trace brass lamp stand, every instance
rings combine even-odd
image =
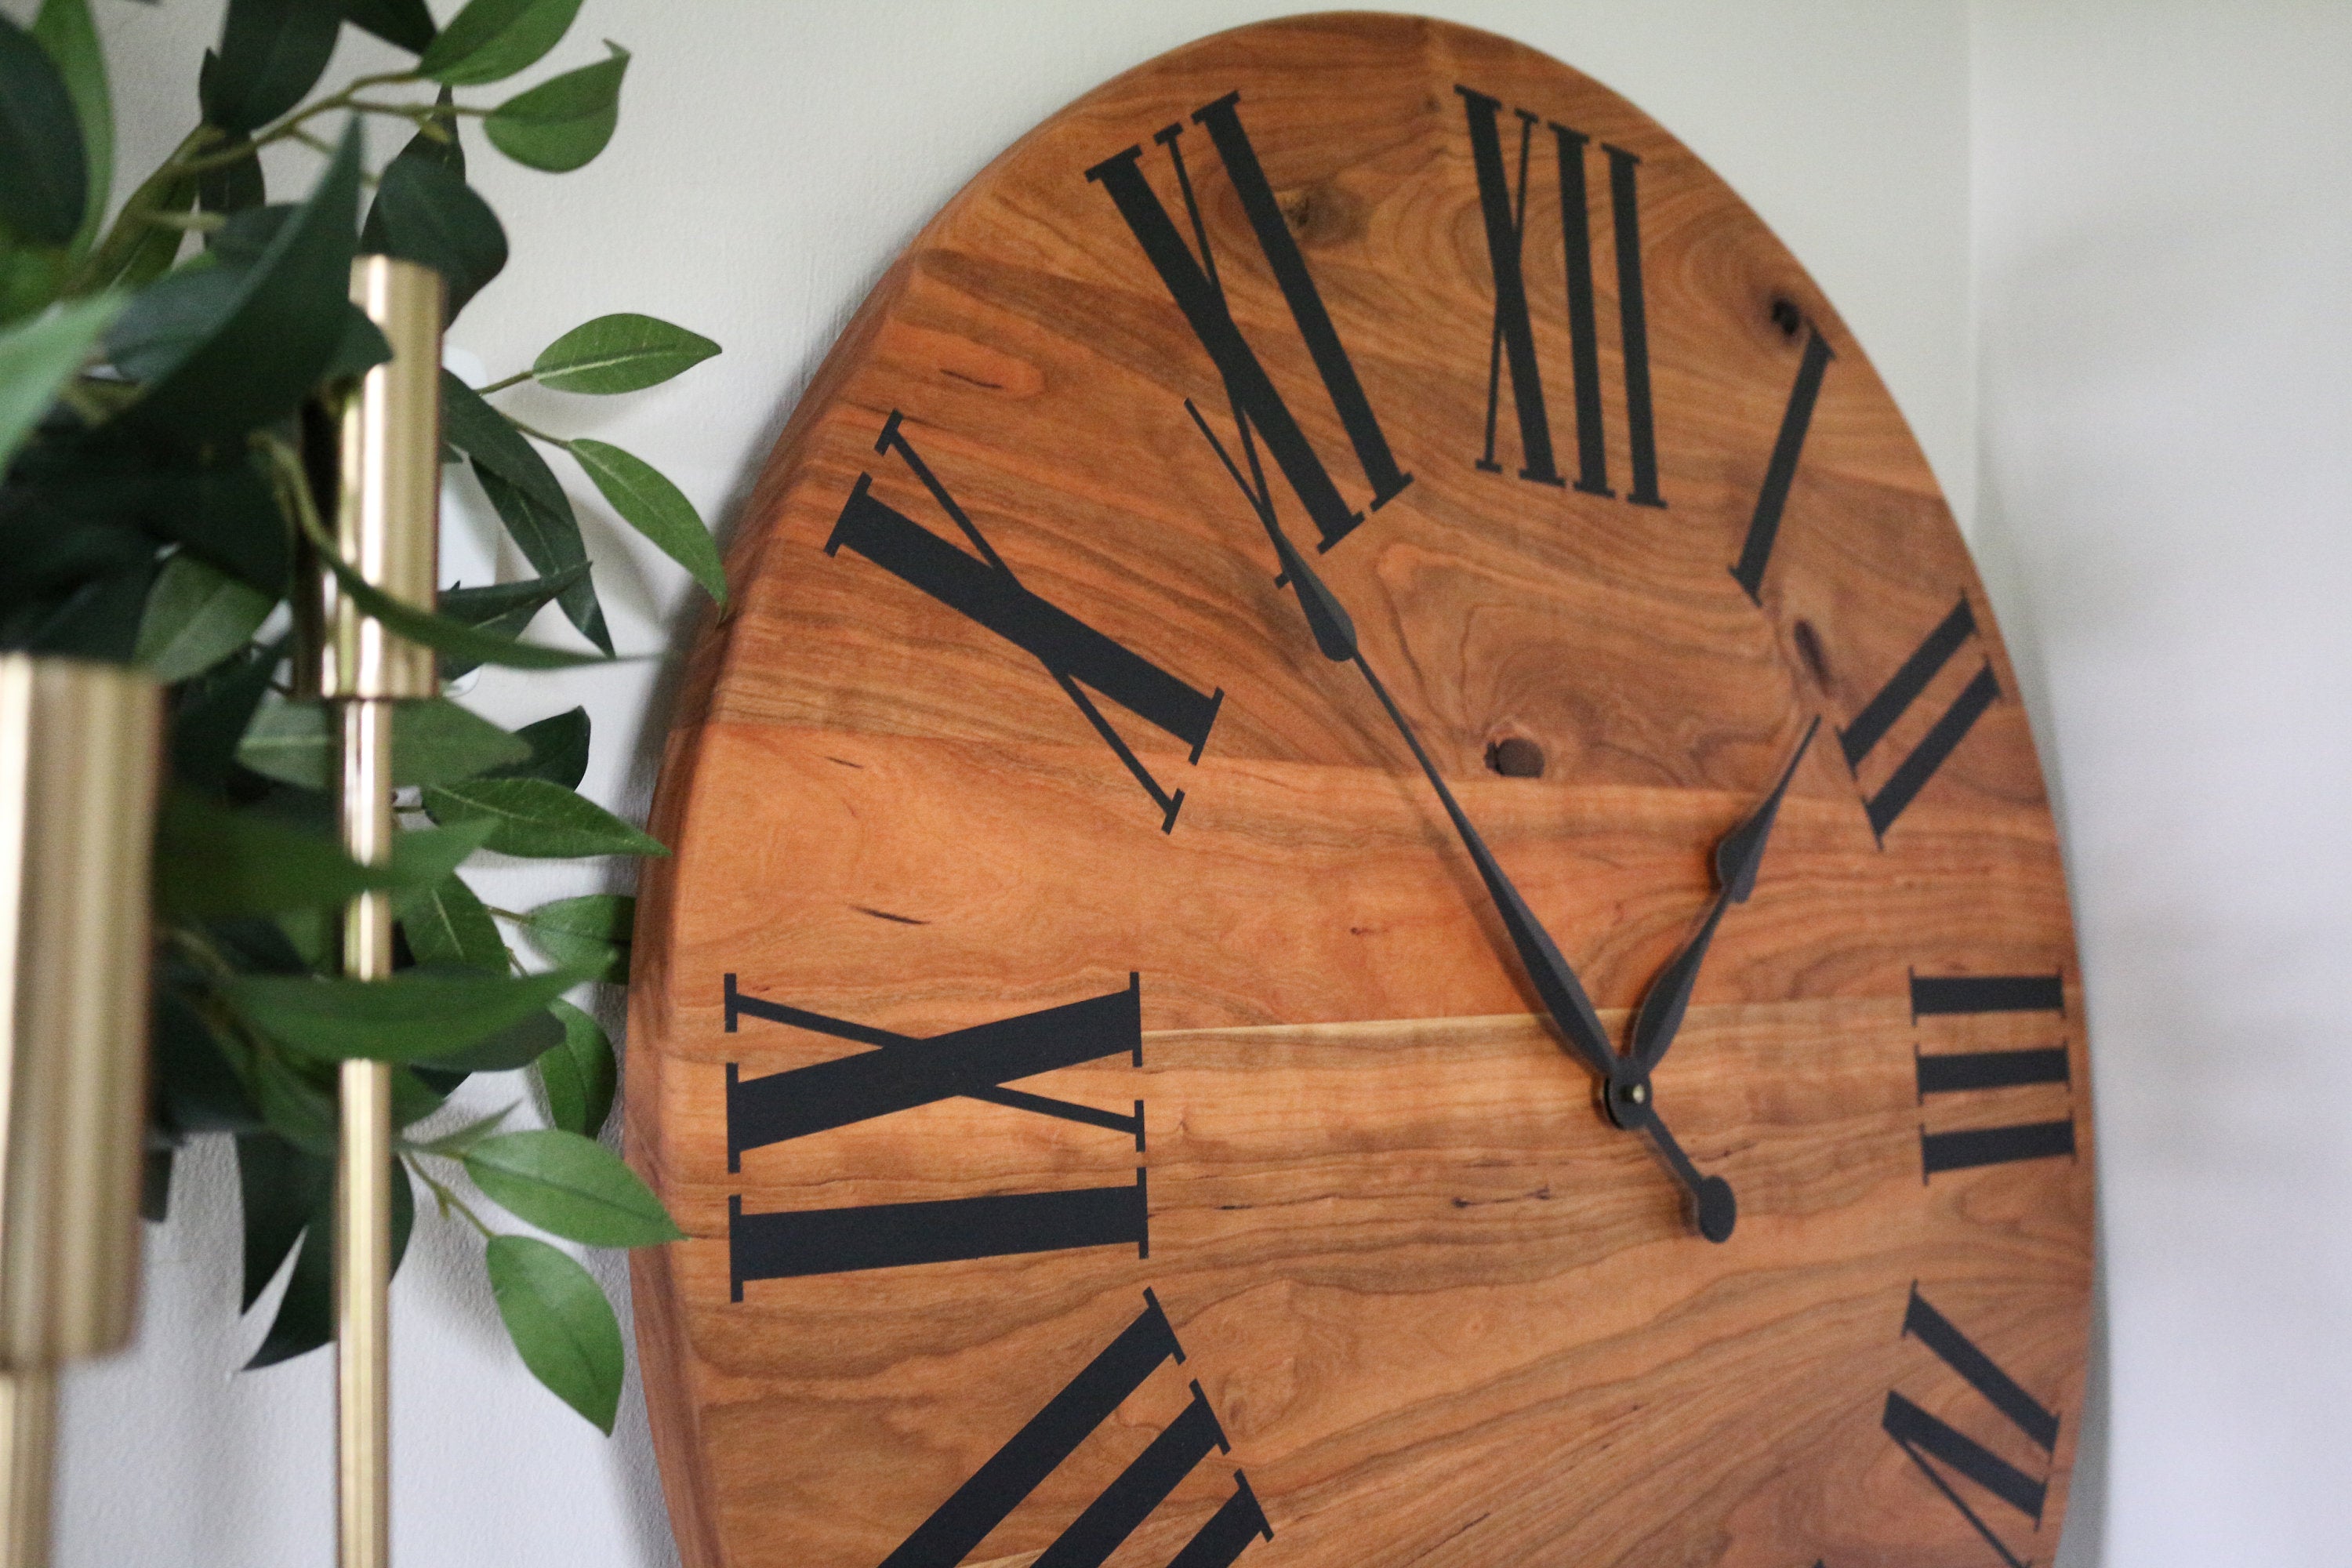
[[[428,268],[380,256],[362,256],[353,263],[352,297],[387,338],[394,357],[368,372],[343,407],[335,533],[338,554],[362,580],[401,602],[430,611],[436,599],[440,436],[438,384],[443,310],[442,279]],[[339,1568],[385,1568],[389,1561],[389,1462],[388,1313],[394,1163],[391,1067],[351,1059],[341,1066],[334,1269],[338,1405]],[[387,860],[393,845],[393,704],[439,695],[437,668],[431,649],[395,636],[341,593],[331,572],[319,577],[318,658],[310,664],[318,694],[341,709],[340,818],[346,852],[363,864]],[[357,897],[346,909],[341,938],[342,971],[352,979],[384,979],[393,973],[393,917],[388,896],[379,890]]]
[[[61,658],[0,655],[0,1568],[44,1568],[47,1564],[57,1370],[61,1363],[120,1349],[132,1328],[140,1238],[138,1211],[145,1114],[150,957],[149,878],[160,755],[161,699],[153,680],[133,669]]]

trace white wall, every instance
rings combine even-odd
[[[2095,1037],[2112,1373],[2106,1561],[2131,1568],[2352,1562],[2352,1058],[2344,995],[2352,917],[2352,12],[2340,5],[2157,0],[1980,0],[1975,13],[1973,120],[1982,409],[1979,540],[2059,785]]]
[[[1003,144],[1096,82],[1192,37],[1299,7],[1299,0],[1012,1],[772,5],[755,0],[592,0],[560,61],[590,58],[608,35],[635,50],[616,143],[589,169],[560,180],[513,169],[476,143],[476,175],[508,223],[517,257],[460,323],[452,342],[491,375],[519,368],[555,333],[604,310],[641,309],[709,332],[728,353],[664,391],[615,405],[527,393],[513,406],[536,423],[614,439],[657,463],[715,520],[731,514],[799,388],[873,279],[930,212]],[[1893,387],[1963,518],[1976,486],[1969,259],[1969,31],[1962,0],[1426,0],[1415,7],[1516,36],[1596,75],[1647,108],[1740,189],[1813,270]],[[292,1566],[329,1560],[332,1457],[330,1367],[324,1354],[257,1374],[234,1373],[262,1326],[235,1320],[236,1227],[231,1165],[219,1150],[184,1164],[171,1225],[152,1235],[146,1329],[132,1354],[70,1380],[66,1415],[61,1564]],[[395,1541],[403,1563],[656,1564],[672,1562],[635,1389],[609,1443],[535,1387],[505,1348],[467,1236],[428,1221],[395,1289]],[[216,25],[218,4],[96,1],[112,45],[128,186],[191,121],[194,58]],[[669,664],[659,660],[592,674],[482,680],[474,700],[495,717],[524,721],[583,700],[598,724],[589,791],[625,810],[643,810]],[[684,601],[680,575],[604,522],[591,491],[577,483],[623,648],[661,653],[674,647]],[[582,873],[516,865],[495,872],[492,901],[531,902],[594,885]],[[336,68],[384,58],[355,45]]]

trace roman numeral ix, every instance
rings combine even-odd
[[[1266,449],[1318,531],[1318,549],[1327,551],[1364,521],[1341,494],[1232,314],[1180,142],[1185,127],[1179,122],[1156,132],[1154,140],[1168,150],[1199,254],[1197,260],[1141,170],[1141,146],[1132,146],[1088,168],[1087,177],[1105,189],[1219,373],[1250,468],[1257,482],[1252,498],[1263,515],[1272,502],[1256,453],[1256,437],[1263,437]],[[1206,130],[1371,490],[1370,510],[1378,510],[1412,483],[1395,459],[1243,124],[1234,91],[1194,111],[1191,120]]]
[[[1515,108],[1518,126],[1515,180],[1506,163],[1498,100],[1457,85],[1465,110],[1495,289],[1485,447],[1478,468],[1500,473],[1496,453],[1502,372],[1507,363],[1520,437],[1521,479],[1557,487],[1566,484],[1555,463],[1542,377],[1534,339],[1523,258],[1528,183],[1537,114]],[[1578,455],[1576,490],[1612,497],[1608,479],[1585,163],[1590,136],[1547,121],[1553,140],[1559,180]],[[1609,173],[1631,477],[1628,502],[1661,509],[1648,357],[1637,191],[1639,159],[1626,149],[1602,144]]]
[[[2037,1084],[2071,1085],[2065,1046],[1970,1052],[1921,1053],[1915,1043],[1917,1093],[1924,1107],[1927,1096]],[[1914,1024],[1925,1016],[2063,1011],[2063,974],[1910,976],[1910,997]],[[2076,1152],[2072,1119],[1936,1133],[1921,1126],[1922,1182],[1942,1172],[2042,1158],[2070,1157]]]
[[[1970,605],[1964,595],[1951,613],[1928,636],[1839,736],[1846,762],[1858,779],[1860,765],[1977,630]],[[1865,814],[1880,841],[2001,692],[1988,659],[1911,752],[1897,763],[1875,794],[1864,795]]]
[[[1160,1367],[1168,1362],[1182,1363],[1185,1355],[1155,1295],[1145,1290],[1145,1310],[882,1562],[881,1568],[954,1568]],[[1190,1404],[1090,1502],[1034,1562],[1034,1568],[1097,1568],[1213,1450],[1229,1451],[1229,1444],[1198,1382]],[[1234,1471],[1234,1491],[1172,1558],[1168,1568],[1227,1568],[1255,1539],[1272,1540],[1272,1530],[1243,1471]]]
[[[725,1070],[729,1169],[736,1172],[742,1152],[957,1096],[1131,1134],[1139,1152],[1144,1148],[1143,1101],[1128,1115],[1004,1088],[1006,1081],[1121,1054],[1141,1065],[1139,981],[1134,974],[1124,990],[927,1038],[907,1037],[747,994],[730,973],[724,980],[725,1027],[731,1034],[747,1016],[877,1047],[869,1051],[746,1080],[731,1062]],[[746,1281],[1132,1243],[1143,1258],[1149,1244],[1146,1173],[1139,1166],[1133,1184],[835,1208],[746,1214],[740,1195],[730,1200],[730,1276],[737,1301]]]
[[[978,558],[933,533],[871,494],[871,475],[861,473],[825,544],[828,556],[845,547],[1036,658],[1161,812],[1163,832],[1172,831],[1185,792],[1165,790],[1105,717],[1086,689],[1090,689],[1190,747],[1189,762],[1197,764],[1221,707],[1223,690],[1204,694],[1025,588],[917,453],[894,409],[877,443],[877,453],[895,450],[976,551]]]
[[[2011,1552],[1938,1466],[1964,1478],[2039,1526],[2046,1499],[2047,1482],[2034,1478],[1898,1393],[1890,1391],[1882,1419],[1883,1428],[2010,1568],[2030,1568]],[[1902,1331],[1925,1345],[2046,1456],[2054,1454],[2060,1422],[2058,1415],[2036,1400],[1920,1295],[1913,1284]]]

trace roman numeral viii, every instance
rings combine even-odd
[[[1922,1105],[1933,1095],[2040,1084],[2071,1085],[2068,1055],[2063,1044],[2029,1048],[1927,1054],[1915,1048],[1917,1090]],[[1914,1023],[1927,1016],[2063,1011],[2063,974],[2043,974],[1963,976],[1910,976],[1909,987]],[[1941,1172],[2042,1158],[2070,1157],[2075,1152],[2074,1124],[2068,1120],[1938,1132],[1921,1128],[1923,1181]]]
[[[978,553],[976,557],[942,539],[872,495],[870,475],[861,473],[824,547],[829,556],[845,547],[916,588],[1035,657],[1162,813],[1162,832],[1172,831],[1185,792],[1166,790],[1101,713],[1087,688],[1191,747],[1189,761],[1197,764],[1222,704],[1223,690],[1205,694],[1025,588],[907,439],[898,412],[891,412],[877,444],[877,452],[896,451]]]
[[[1556,486],[1567,483],[1557,469],[1524,270],[1524,237],[1530,156],[1538,116],[1515,108],[1518,124],[1515,180],[1506,163],[1498,100],[1458,85],[1465,111],[1495,289],[1485,450],[1477,467],[1495,473],[1501,374],[1507,363],[1519,432],[1523,479]],[[1585,161],[1588,135],[1547,121],[1554,145],[1559,192],[1578,458],[1577,490],[1599,496],[1613,496],[1608,480]],[[1661,508],[1647,348],[1637,188],[1639,158],[1622,148],[1602,144],[1609,173],[1631,477],[1628,502]]]
[[[731,973],[724,978],[725,1027],[731,1034],[748,1016],[874,1047],[870,1051],[746,1080],[727,1066],[726,1105],[730,1171],[737,1170],[744,1152],[955,1097],[961,1097],[1130,1134],[1139,1152],[1144,1147],[1143,1101],[1127,1115],[1004,1088],[1006,1081],[1118,1055],[1141,1064],[1139,985],[1069,1004],[919,1040],[744,994]],[[735,1300],[747,1281],[1130,1243],[1148,1257],[1146,1172],[1138,1166],[1133,1184],[824,1209],[746,1214],[740,1195],[730,1199],[730,1272]]]
[[[2001,692],[1988,659],[1919,742],[1895,766],[1878,790],[1864,798],[1867,817],[1880,841]],[[1859,777],[1860,765],[1977,630],[1970,606],[1964,595],[1956,607],[1927,637],[1839,736],[1849,768]]]
[[[1144,1310],[882,1562],[881,1568],[954,1568],[1164,1363],[1185,1356],[1156,1297],[1146,1289]],[[1211,1452],[1230,1447],[1205,1394],[1195,1381],[1191,1403],[1122,1470],[1034,1562],[1034,1568],[1095,1568],[1105,1561]],[[1255,1541],[1274,1534],[1244,1473],[1234,1471],[1234,1491],[1172,1558],[1168,1568],[1226,1568]]]
[[[1889,1392],[1882,1420],[1884,1429],[2010,1568],[2030,1568],[2010,1550],[1937,1466],[1955,1472],[2027,1518],[2038,1528],[2046,1499],[2047,1481],[2037,1479],[1896,1392]],[[1922,1296],[1913,1285],[1902,1331],[1923,1343],[2046,1456],[2053,1454],[2060,1426],[2058,1415],[2031,1395]]]
[[[1155,141],[1168,149],[1199,253],[1197,260],[1142,171],[1139,144],[1089,167],[1086,176],[1106,190],[1220,374],[1252,468],[1257,469],[1253,427],[1318,529],[1319,550],[1328,550],[1364,520],[1342,496],[1233,316],[1180,142],[1185,128],[1179,122],[1156,132]],[[1375,510],[1406,489],[1412,478],[1399,468],[1239,116],[1237,91],[1197,110],[1191,120],[1206,130],[1371,490],[1370,508]]]

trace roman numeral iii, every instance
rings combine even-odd
[[[1087,690],[1090,689],[1190,747],[1189,762],[1198,763],[1222,704],[1223,689],[1205,694],[1024,588],[908,440],[898,411],[892,411],[877,443],[877,453],[895,450],[977,552],[976,559],[872,495],[870,475],[860,474],[824,547],[828,556],[846,548],[1035,657],[1161,812],[1163,832],[1172,831],[1185,792],[1166,790],[1109,723]]]
[[[1500,473],[1496,453],[1502,372],[1507,364],[1520,437],[1521,479],[1557,487],[1566,484],[1555,463],[1542,375],[1535,344],[1524,262],[1528,182],[1538,115],[1519,109],[1515,177],[1507,164],[1498,100],[1458,85],[1465,111],[1495,289],[1495,311],[1490,336],[1486,444],[1479,468]],[[1555,122],[1545,122],[1552,136],[1559,180],[1578,464],[1576,490],[1611,497],[1603,417],[1585,161],[1588,135]],[[1646,333],[1637,187],[1639,158],[1622,148],[1602,144],[1609,173],[1631,478],[1629,503],[1661,508]]]
[[[1155,1295],[1145,1290],[1146,1309],[882,1562],[881,1568],[954,1568],[1164,1363],[1185,1356]],[[1034,1568],[1097,1568],[1211,1452],[1230,1447],[1197,1381],[1191,1403],[1102,1490],[1034,1561]],[[1228,1568],[1254,1541],[1274,1534],[1244,1473],[1234,1471],[1234,1491],[1170,1562],[1170,1568]]]
[[[2029,1568],[2003,1542],[1944,1472],[1952,1471],[2039,1525],[2046,1499],[2047,1482],[2036,1479],[1899,1394],[1890,1390],[1882,1419],[1883,1428],[2010,1568]],[[1922,1296],[1913,1285],[1902,1331],[1929,1350],[2047,1457],[2054,1453],[2060,1417],[2031,1395]]]
[[[1142,171],[1139,144],[1089,167],[1086,178],[1103,186],[1219,373],[1253,472],[1257,469],[1255,430],[1317,528],[1319,550],[1328,550],[1363,521],[1339,491],[1233,316],[1180,142],[1185,128],[1179,122],[1156,132],[1155,141],[1168,150],[1199,253],[1197,260]],[[1195,110],[1191,120],[1206,130],[1370,489],[1370,509],[1377,510],[1406,489],[1412,476],[1401,471],[1240,119],[1236,91]]]
[[[2063,1044],[2054,1047],[1929,1054],[1914,1050],[1918,1092],[1923,1107],[1928,1096],[2035,1084],[2070,1085],[2068,1053]],[[1923,1180],[1942,1172],[2042,1158],[2070,1157],[2076,1152],[2072,1119],[1940,1132],[1920,1129]],[[1912,1017],[2049,1011],[2063,1013],[2063,974],[1958,976],[1910,976]]]
[[[1972,610],[1964,595],[1954,609],[1927,637],[1839,736],[1848,767],[1859,776],[1860,765],[1976,631]],[[1988,659],[1909,753],[1901,758],[1876,793],[1864,795],[1865,812],[1880,841],[2001,692]]]
[[[728,1064],[726,1108],[730,1171],[738,1170],[741,1152],[958,1096],[1130,1134],[1139,1152],[1144,1147],[1143,1101],[1129,1115],[1003,1088],[1005,1081],[1120,1054],[1141,1064],[1139,981],[1123,990],[921,1040],[745,994],[730,973],[724,980],[726,1031],[733,1033],[747,1016],[876,1047],[871,1051],[745,1080]],[[735,1300],[746,1281],[1113,1245],[1135,1245],[1139,1257],[1149,1253],[1146,1174],[1139,1166],[1132,1184],[838,1208],[746,1214],[740,1196],[730,1198],[730,1272]]]

